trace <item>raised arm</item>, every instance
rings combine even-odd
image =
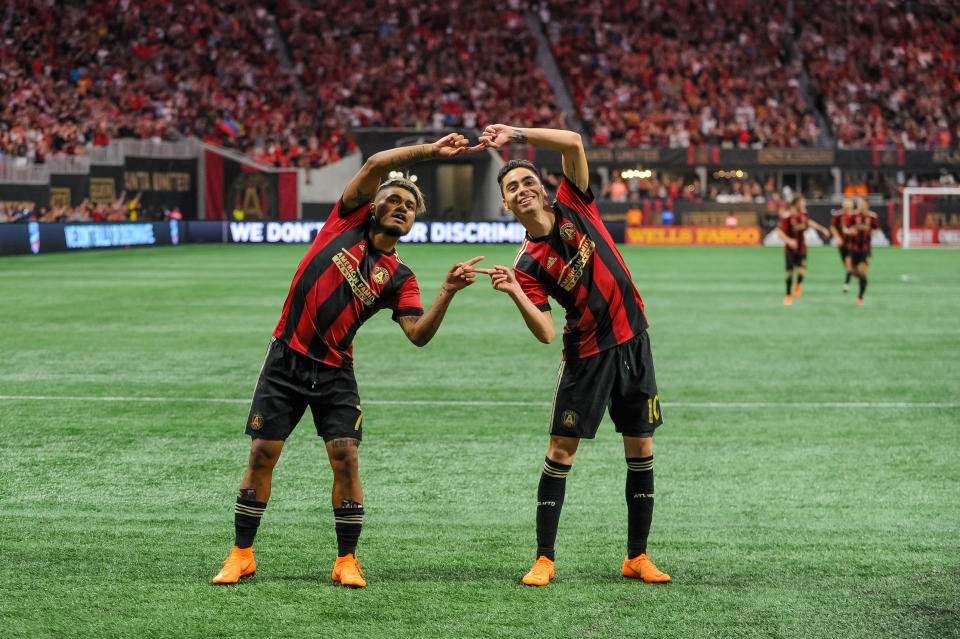
[[[425,346],[437,332],[448,307],[456,292],[475,282],[477,269],[472,268],[474,264],[483,259],[483,255],[464,262],[458,263],[451,267],[434,300],[429,309],[421,317],[403,316],[399,318],[400,326],[410,341],[417,346]]]
[[[382,177],[391,171],[431,159],[453,157],[465,152],[474,152],[482,146],[468,147],[468,141],[463,135],[452,133],[432,143],[399,147],[378,152],[369,157],[360,170],[352,179],[343,192],[342,199],[345,210],[349,211],[369,201],[379,187]]]
[[[564,175],[584,193],[589,186],[588,166],[581,137],[578,133],[566,130],[533,128],[521,128],[503,124],[494,124],[486,127],[480,137],[480,142],[487,147],[498,148],[509,142],[533,145],[560,151],[562,155],[562,164]]]

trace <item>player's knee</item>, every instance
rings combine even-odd
[[[331,447],[329,456],[331,467],[335,474],[351,475],[356,473],[358,468],[358,449],[356,445],[347,445]],[[352,442],[357,440],[342,440]]]
[[[256,440],[251,449],[249,464],[250,468],[255,471],[269,471],[274,467],[279,457],[280,450],[270,445],[259,445],[255,442],[262,440]]]

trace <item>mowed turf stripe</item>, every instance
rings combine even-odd
[[[756,402],[663,402],[663,406],[679,408],[889,408],[893,409],[910,408],[960,408],[960,402]],[[205,403],[250,403],[250,398],[123,397],[18,395],[0,395],[0,400],[15,401],[77,401]],[[466,400],[367,400],[362,403],[370,405],[461,406],[549,406],[550,402]]]

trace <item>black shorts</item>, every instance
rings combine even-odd
[[[591,439],[595,436],[607,407],[617,432],[626,436],[650,437],[658,426],[663,423],[648,335],[646,330],[629,341],[583,359],[564,360],[560,366],[550,421],[550,435]]]
[[[308,405],[311,410],[318,435],[326,442],[339,438],[362,439],[362,412],[353,368],[338,368],[318,362],[295,351],[276,338],[271,339],[254,394],[245,432],[253,438],[269,440],[286,440],[300,420]]]
[[[791,270],[794,268],[806,268],[807,262],[807,254],[788,251],[785,254],[785,260],[786,270]]]
[[[850,258],[853,265],[857,265],[862,263],[866,263],[869,266],[871,255],[871,251],[860,251],[850,250],[849,253]]]
[[[839,248],[839,252],[841,259],[842,262],[845,263],[846,259],[849,255],[849,251],[845,246],[841,246],[837,248]]]

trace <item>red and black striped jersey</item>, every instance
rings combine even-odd
[[[341,213],[342,200],[336,205],[301,262],[292,283],[279,321],[273,335],[295,350],[313,359],[335,367],[352,367],[352,340],[360,325],[382,308],[393,308],[393,320],[405,315],[423,315],[418,284],[412,271],[399,258],[395,250],[385,253],[377,250],[367,238],[372,205],[367,203],[351,211]]]
[[[840,237],[838,247],[841,248],[845,248],[849,239],[843,232],[844,226],[848,226],[851,214],[849,212],[842,210],[832,210],[831,227],[836,230]]]
[[[879,220],[877,215],[873,211],[863,212],[858,211],[850,216],[846,224],[847,229],[853,232],[846,235],[848,249],[860,252],[869,252],[871,249],[872,233],[879,228]]]
[[[514,266],[517,280],[527,297],[541,310],[550,310],[548,296],[554,298],[566,310],[566,325],[564,329],[564,357],[568,359],[584,358],[628,341],[648,328],[642,300],[634,285],[630,274],[612,238],[602,222],[591,192],[583,193],[565,178],[561,182],[553,208],[557,218],[550,235],[537,238],[527,236],[521,246]]]
[[[781,217],[779,228],[789,237],[797,241],[797,249],[792,249],[785,245],[784,252],[802,253],[806,253],[806,248],[804,234],[809,226],[809,216],[805,213],[801,212],[797,212]]]

